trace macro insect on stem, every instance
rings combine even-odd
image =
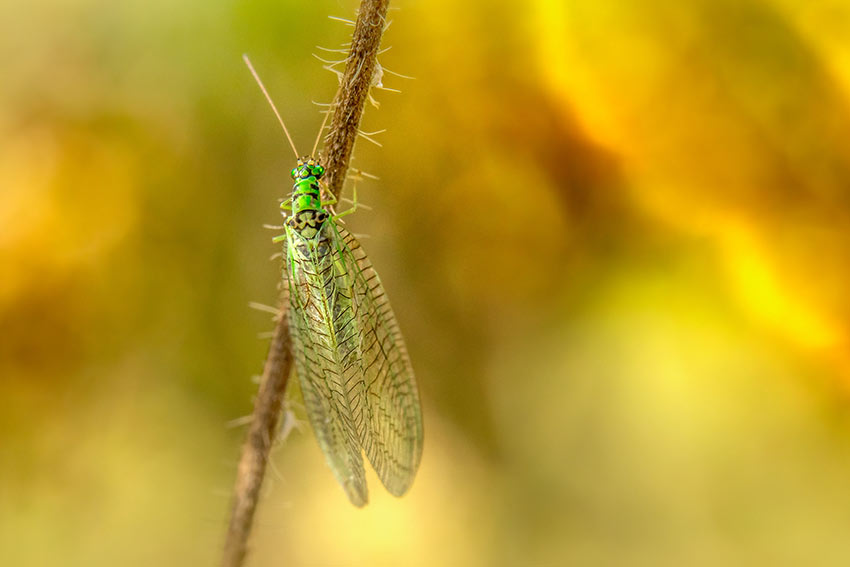
[[[222,554],[222,567],[240,567],[244,564],[271,447],[277,436],[283,399],[293,362],[289,324],[288,298],[283,296],[261,376],[252,414],[240,455],[234,487],[231,511]],[[324,179],[330,196],[339,196],[349,166],[353,146],[378,63],[377,57],[386,23],[389,0],[360,0],[345,67],[340,82],[340,86],[332,106],[333,112],[323,154]]]
[[[405,494],[414,479],[421,458],[423,431],[418,391],[411,364],[394,315],[379,278],[357,240],[336,221],[347,212],[335,215],[327,206],[337,201],[323,200],[321,182],[326,170],[312,154],[298,159],[290,174],[294,182],[290,198],[281,204],[285,232],[273,240],[283,242],[285,259],[283,272],[289,299],[289,329],[292,340],[292,351],[308,417],[331,470],[353,504],[363,506],[368,500],[363,459],[364,452],[387,490],[397,496]],[[283,120],[246,56],[245,61],[277,116],[296,155],[297,151]],[[324,128],[323,122],[314,150]]]

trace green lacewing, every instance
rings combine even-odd
[[[294,183],[290,197],[281,204],[285,232],[273,240],[284,243],[284,275],[289,301],[289,325],[296,371],[310,422],[330,468],[354,505],[363,507],[368,500],[363,458],[364,452],[387,491],[396,496],[404,495],[412,483],[420,463],[423,444],[423,428],[418,389],[406,347],[391,307],[379,278],[358,241],[337,220],[351,210],[335,215],[331,207],[336,201],[322,198],[322,179],[326,169],[313,156],[324,126],[323,122],[311,156],[300,157],[291,172]],[[296,155],[297,151],[284,123],[248,58],[243,58],[277,116]]]

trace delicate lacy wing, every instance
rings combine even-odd
[[[360,371],[365,383],[362,393],[364,397],[362,404],[364,427],[359,430],[361,443],[369,459],[387,490],[394,495],[401,496],[408,490],[419,467],[423,444],[423,428],[418,389],[404,342],[391,307],[379,278],[358,241],[343,227],[327,223],[335,229],[343,245],[340,250],[341,264],[352,276],[354,308],[359,326],[360,346]]]
[[[350,288],[351,275],[339,270],[343,266],[335,252],[340,247],[333,245],[332,239],[339,236],[332,230],[323,230],[318,239],[307,240],[287,229],[287,259],[290,307],[290,331],[296,368],[308,416],[320,446],[333,473],[353,504],[359,507],[365,505],[368,499],[361,448],[362,429],[361,392],[363,386],[358,361],[359,331],[353,316]]]

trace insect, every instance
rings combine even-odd
[[[321,181],[326,170],[313,156],[299,157],[291,173],[294,184],[290,198],[281,204],[285,232],[273,240],[284,243],[284,276],[289,298],[289,326],[296,369],[309,419],[330,469],[354,505],[363,506],[369,501],[362,454],[366,455],[386,489],[395,496],[402,496],[409,488],[419,467],[423,443],[423,427],[417,385],[403,339],[380,280],[357,240],[337,220],[352,210],[337,214],[333,212],[334,199],[323,199]],[[245,61],[276,114],[297,156],[297,152],[281,117],[246,56]],[[312,154],[324,128],[324,122]]]

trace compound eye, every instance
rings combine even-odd
[[[293,179],[296,179],[298,168],[296,167],[291,170],[290,174]]]
[[[313,174],[317,177],[321,177],[323,174],[325,170],[324,169],[321,165],[315,165],[313,169]]]

